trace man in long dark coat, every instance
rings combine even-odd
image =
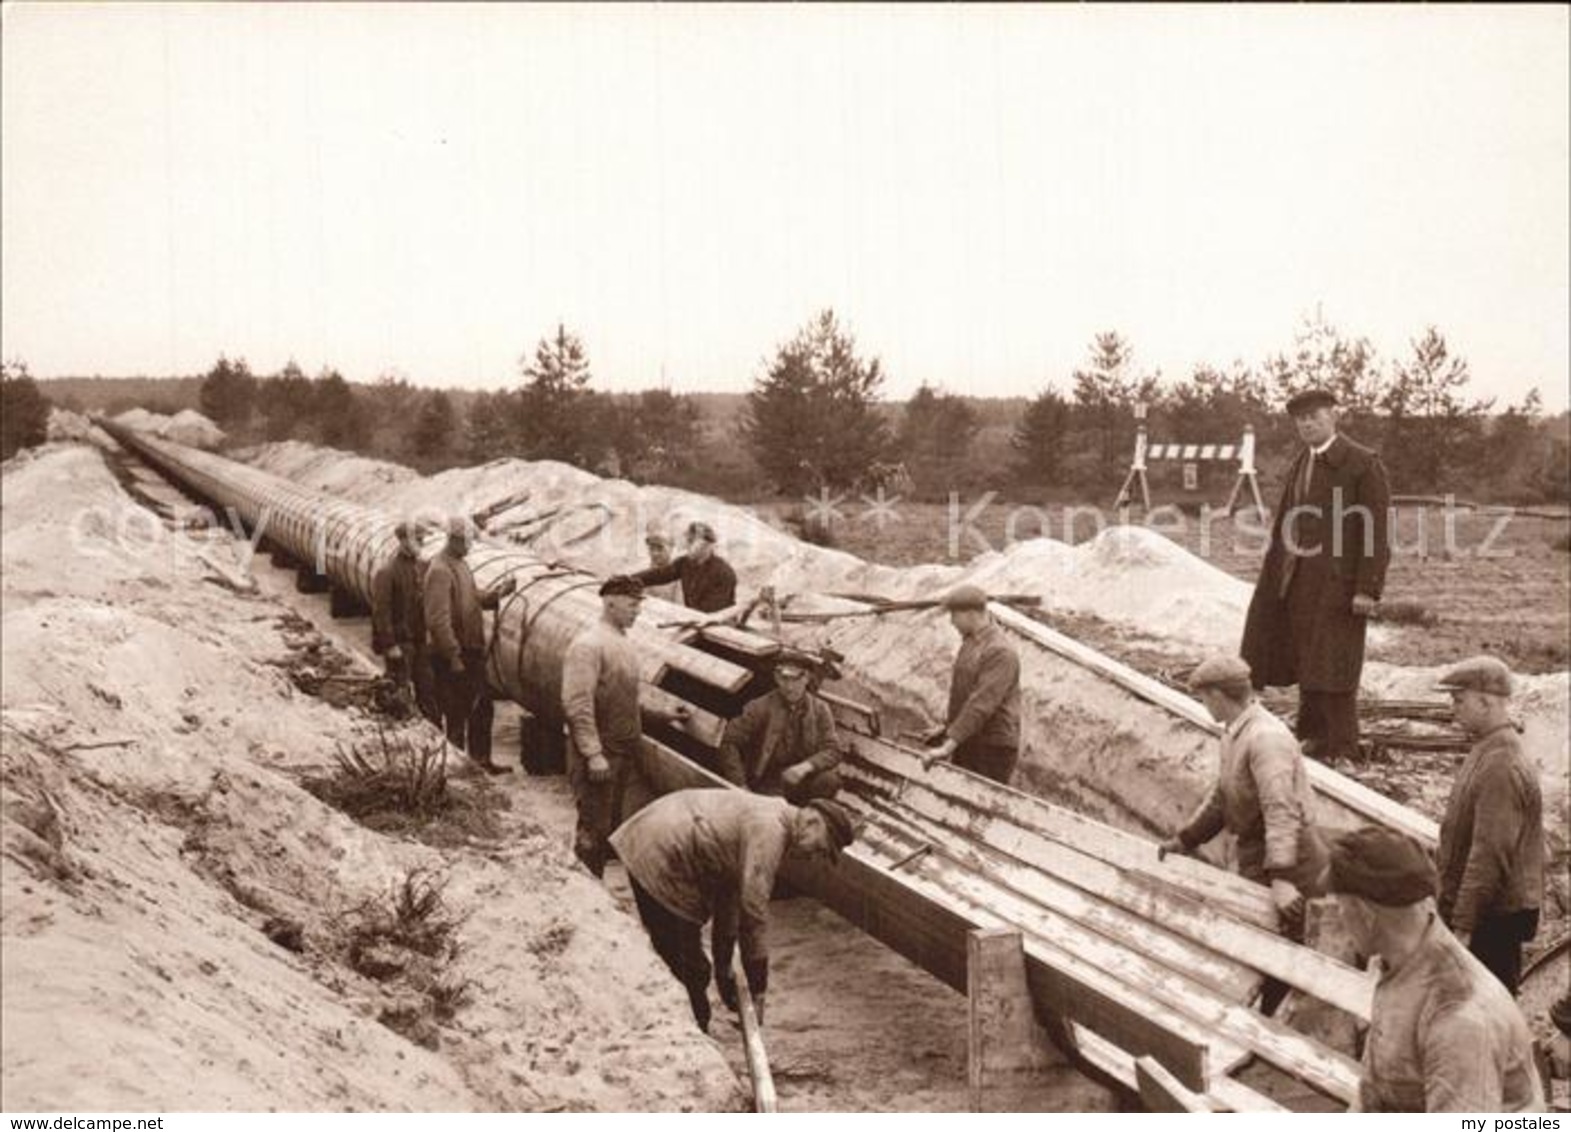
[[[1359,737],[1356,699],[1364,656],[1367,621],[1381,598],[1390,555],[1389,522],[1390,498],[1385,472],[1378,454],[1337,432],[1336,400],[1328,391],[1314,390],[1292,397],[1287,406],[1305,446],[1292,465],[1274,520],[1270,545],[1249,610],[1240,652],[1251,668],[1255,687],[1298,685],[1301,702],[1295,731],[1311,755],[1324,759],[1356,755]]]

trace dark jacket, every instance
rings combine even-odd
[[[1471,932],[1483,917],[1539,908],[1542,899],[1544,846],[1541,789],[1537,775],[1524,756],[1516,730],[1508,724],[1478,739],[1455,778],[1441,827],[1438,860],[1440,876],[1439,910],[1446,923],[1459,932]]]
[[[432,653],[443,661],[450,661],[464,653],[484,652],[487,644],[481,610],[497,608],[498,600],[494,593],[480,594],[468,563],[444,550],[433,558],[426,570],[423,591],[423,613]]]
[[[426,637],[423,609],[423,588],[426,566],[418,557],[399,551],[376,572],[373,581],[372,594],[373,650],[380,655],[395,645],[406,651],[423,647]]]
[[[954,664],[948,704],[946,735],[958,744],[1018,749],[1020,741],[1020,664],[1017,651],[997,624],[991,622],[963,641]]]
[[[663,567],[651,567],[633,576],[646,585],[657,585],[680,580],[684,604],[688,607],[704,612],[715,612],[729,608],[735,604],[736,576],[732,567],[715,553],[702,563],[686,555],[679,556]]]
[[[806,762],[814,773],[835,769],[843,758],[832,713],[827,704],[811,695],[805,696],[796,710],[796,718],[778,689],[747,704],[742,713],[727,724],[720,751],[719,774],[735,784],[762,793],[781,793],[781,773],[790,766]]]
[[[1249,609],[1240,653],[1251,666],[1256,687],[1298,685],[1302,691],[1356,692],[1363,664],[1367,618],[1354,615],[1350,609],[1354,593],[1380,599],[1390,558],[1389,520],[1390,496],[1384,469],[1377,453],[1338,434],[1316,464],[1308,497],[1300,497],[1300,486],[1309,449],[1304,447],[1293,464],[1273,522],[1270,546]]]

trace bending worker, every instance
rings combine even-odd
[[[1301,936],[1305,896],[1320,895],[1327,850],[1312,821],[1311,792],[1300,746],[1285,724],[1264,708],[1253,692],[1249,666],[1241,659],[1225,657],[1205,660],[1191,674],[1190,687],[1222,727],[1217,785],[1182,829],[1159,847],[1159,853],[1189,852],[1226,829],[1236,836],[1239,871],[1248,879],[1268,884],[1286,935]]]
[[[973,585],[959,585],[946,596],[943,604],[962,639],[952,674],[946,723],[924,733],[924,742],[933,749],[923,757],[924,764],[952,759],[954,764],[1007,785],[1018,762],[1020,742],[1020,664],[1017,651],[987,611],[987,593]]]
[[[517,583],[511,576],[483,594],[478,591],[472,571],[465,560],[471,539],[471,525],[467,517],[456,517],[449,521],[446,545],[426,568],[423,592],[423,613],[430,640],[430,657],[445,729],[449,741],[490,773],[506,773],[511,769],[491,762],[493,708],[486,676],[486,637],[482,610],[496,610],[501,599],[514,591]]]
[[[1441,826],[1438,859],[1440,875],[1439,915],[1513,995],[1520,979],[1522,945],[1536,934],[1543,888],[1542,795],[1538,775],[1525,756],[1509,710],[1513,684],[1511,671],[1500,660],[1482,655],[1456,665],[1441,678],[1440,688],[1451,693],[1455,720],[1475,742],[1455,778]]]
[[[397,685],[407,704],[411,691],[415,706],[426,719],[440,725],[443,714],[437,702],[434,678],[427,653],[423,603],[423,588],[426,565],[420,558],[417,530],[413,523],[405,521],[396,526],[397,551],[374,575],[372,587],[372,648],[384,660],[388,677]]]
[[[774,663],[775,690],[748,703],[741,714],[727,724],[721,746],[718,773],[729,781],[759,794],[781,795],[798,805],[814,797],[832,798],[842,786],[837,768],[843,758],[833,716],[829,706],[809,693],[809,661],[793,653],[786,653]]]
[[[738,1009],[738,992],[731,966],[736,944],[740,939],[742,965],[760,1021],[769,980],[767,929],[769,903],[778,870],[785,859],[831,860],[855,838],[850,814],[836,802],[818,798],[799,808],[781,799],[734,790],[705,788],[676,791],[648,804],[613,833],[610,842],[626,868],[641,919],[659,956],[687,990],[695,1022],[706,1032],[712,1015],[708,992],[711,967],[703,952],[701,930],[710,919],[715,981],[722,1000],[732,1011]]]
[[[1467,951],[1440,920],[1435,907],[1436,873],[1427,853],[1416,842],[1390,830],[1368,827],[1338,837],[1330,846],[1329,887],[1336,894],[1344,923],[1360,953],[1379,956],[1381,970],[1364,1050],[1359,1095],[1352,1112],[1544,1112],[1542,1084],[1534,1061],[1530,1029],[1513,999],[1495,977]]]
[[[688,607],[704,612],[716,612],[734,606],[737,579],[734,569],[714,551],[717,541],[714,529],[707,522],[695,521],[688,524],[686,552],[663,565],[652,566],[632,576],[648,587],[680,581],[683,603]]]

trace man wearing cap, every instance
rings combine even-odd
[[[924,764],[951,759],[956,765],[1007,785],[1018,761],[1020,740],[1020,665],[1017,651],[987,611],[987,594],[975,585],[958,585],[942,602],[962,640],[952,674],[946,723],[928,730],[923,739],[932,749],[924,758]]]
[[[810,694],[810,661],[797,653],[786,652],[774,664],[775,690],[748,703],[740,715],[728,722],[721,746],[718,773],[729,781],[757,793],[783,796],[798,805],[815,797],[832,798],[842,786],[837,768],[843,758],[833,717],[829,706]]]
[[[1294,396],[1286,406],[1305,445],[1292,465],[1274,518],[1268,552],[1250,605],[1240,652],[1251,668],[1256,687],[1298,685],[1301,700],[1295,731],[1313,756],[1324,759],[1357,756],[1359,739],[1356,698],[1363,663],[1367,622],[1381,598],[1390,555],[1389,524],[1390,497],[1384,468],[1377,454],[1337,432],[1335,396],[1325,390],[1311,390]]]
[[[486,634],[482,611],[497,609],[500,600],[513,592],[517,584],[511,576],[483,594],[477,589],[472,571],[465,560],[471,539],[471,527],[467,518],[457,516],[448,523],[446,544],[426,568],[423,590],[423,615],[430,638],[430,657],[442,718],[449,741],[490,773],[505,773],[510,769],[491,762],[493,709],[486,674]]]
[[[817,798],[798,808],[783,799],[724,789],[686,789],[669,794],[641,809],[612,834],[610,841],[627,870],[640,916],[659,955],[688,992],[695,1021],[706,1031],[712,1014],[707,990],[712,966],[702,950],[701,929],[710,919],[714,978],[723,1003],[737,1010],[737,988],[731,966],[735,947],[740,938],[742,966],[761,1021],[769,979],[767,931],[769,903],[778,870],[787,857],[806,861],[833,860],[855,837],[849,813],[836,802]]]
[[[663,566],[652,566],[634,575],[644,585],[659,585],[680,581],[683,601],[686,606],[704,612],[715,612],[729,608],[735,604],[736,576],[732,567],[714,552],[717,540],[713,527],[704,522],[694,520],[687,528],[687,547],[685,553]]]
[[[596,877],[602,876],[609,855],[608,838],[618,822],[631,775],[635,772],[642,730],[640,703],[640,658],[627,636],[639,615],[644,589],[636,577],[616,576],[604,581],[599,591],[603,605],[601,618],[572,641],[564,657],[561,698],[569,734],[568,774],[578,811],[574,853]]]
[[[1364,1051],[1359,1095],[1352,1112],[1543,1112],[1544,1098],[1527,1023],[1510,995],[1442,923],[1435,909],[1436,873],[1426,850],[1400,833],[1369,826],[1336,838],[1330,846],[1329,889],[1336,894],[1346,928],[1360,953],[1379,957],[1380,969]]]
[[[1305,896],[1319,896],[1326,862],[1326,846],[1314,823],[1311,791],[1300,747],[1286,725],[1263,707],[1252,691],[1249,666],[1239,658],[1219,657],[1204,660],[1192,673],[1189,684],[1215,720],[1223,726],[1217,784],[1181,830],[1160,846],[1161,856],[1171,851],[1188,852],[1226,830],[1235,835],[1240,874],[1269,886],[1286,935],[1301,936]]]
[[[1440,873],[1439,913],[1447,924],[1512,994],[1516,993],[1520,977],[1522,945],[1536,934],[1543,886],[1542,796],[1537,774],[1525,756],[1509,710],[1514,681],[1507,665],[1495,658],[1481,655],[1456,665],[1441,678],[1440,688],[1451,693],[1454,718],[1475,742],[1454,781],[1441,827],[1438,858]]]
[[[649,570],[660,570],[670,566],[673,561],[671,539],[664,531],[650,526],[645,537],[645,544],[649,560]],[[682,601],[679,582],[674,581],[659,585],[646,584],[644,594],[646,598],[652,598],[680,605]]]
[[[426,652],[426,634],[423,611],[423,587],[426,568],[420,557],[417,530],[411,522],[401,522],[395,527],[396,551],[375,573],[372,588],[372,647],[377,654],[383,656],[387,675],[398,687],[406,704],[412,693],[413,703],[427,720],[440,725],[443,716],[436,700],[434,679]]]

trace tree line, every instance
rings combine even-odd
[[[1139,365],[1131,342],[1114,330],[1094,334],[1082,364],[1029,399],[974,399],[924,383],[903,405],[884,399],[886,372],[833,311],[824,309],[778,346],[744,399],[707,398],[658,389],[623,395],[597,390],[584,340],[560,323],[519,360],[516,386],[493,392],[417,388],[398,373],[355,385],[330,366],[309,377],[293,360],[276,374],[256,375],[242,358],[221,357],[199,381],[197,404],[238,443],[298,439],[410,464],[425,472],[505,458],[560,461],[604,475],[671,484],[735,498],[873,490],[898,468],[899,491],[942,501],[950,491],[1002,490],[1026,499],[1055,494],[1096,502],[1115,493],[1134,446],[1138,407],[1152,441],[1233,444],[1252,426],[1268,481],[1294,450],[1293,430],[1282,409],[1289,397],[1307,387],[1329,387],[1339,394],[1346,431],[1381,450],[1399,492],[1526,502],[1566,500],[1571,488],[1565,421],[1546,420],[1537,392],[1510,406],[1472,395],[1470,367],[1434,326],[1423,329],[1404,356],[1381,360],[1367,339],[1345,336],[1318,317],[1305,319],[1290,346],[1255,363],[1201,364],[1176,379]],[[13,365],[7,364],[6,397],[12,401]]]

